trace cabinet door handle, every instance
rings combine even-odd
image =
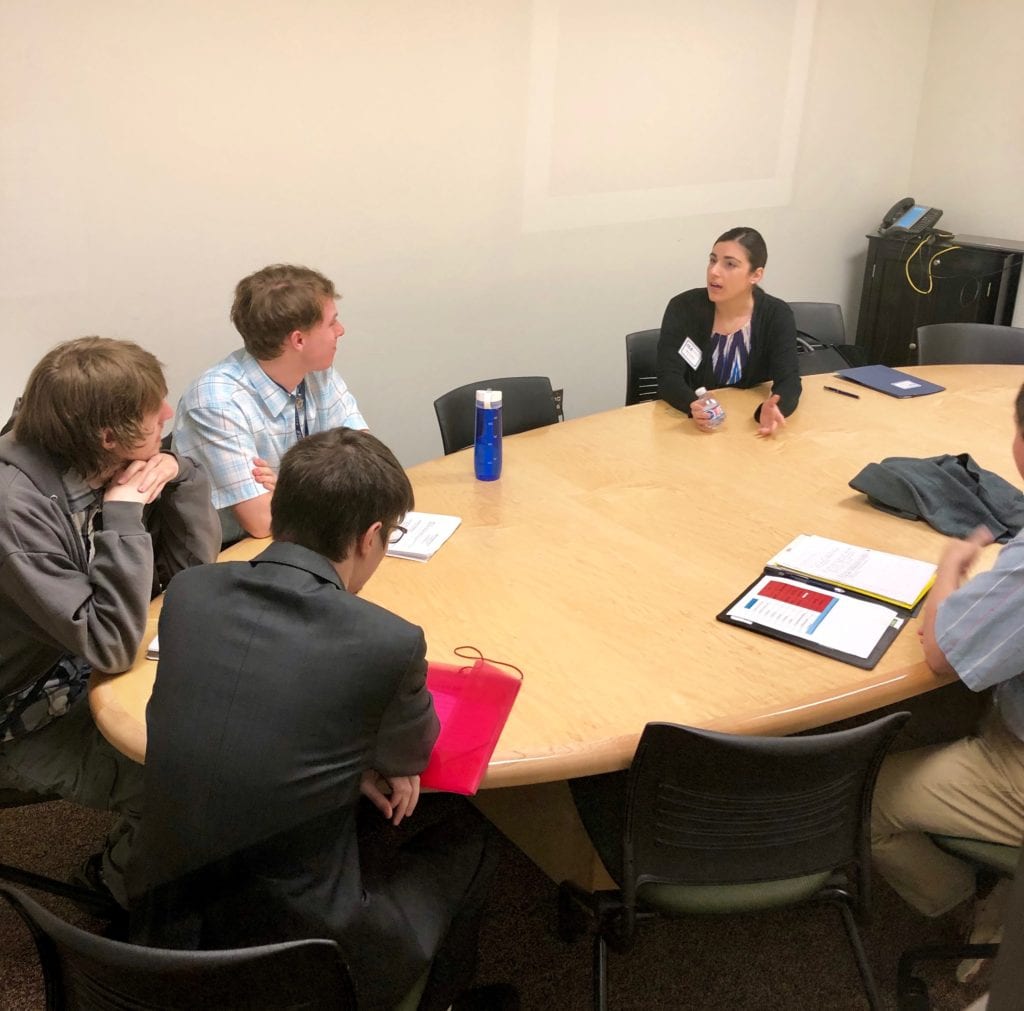
[[[912,342],[908,345],[908,349],[913,351],[917,349],[917,344],[913,342]]]

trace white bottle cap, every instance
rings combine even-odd
[[[698,398],[703,398],[707,395],[707,391],[705,387],[700,387],[695,390],[695,393]]]
[[[502,406],[502,390],[476,390],[476,402],[477,406],[489,409],[497,408]]]

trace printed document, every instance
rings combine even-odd
[[[407,532],[397,543],[388,545],[387,555],[391,557],[402,558],[426,562],[453,533],[462,521],[460,517],[438,514],[424,513],[411,511],[400,522]]]
[[[852,545],[820,536],[800,534],[769,562],[770,566],[859,592],[909,609],[913,608],[932,585],[937,570],[934,564],[903,556]]]
[[[727,615],[735,621],[791,635],[831,650],[867,659],[890,627],[899,627],[903,621],[895,611],[883,605],[848,597],[840,591],[826,591],[795,580],[767,574],[728,609]]]

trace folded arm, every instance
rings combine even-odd
[[[425,639],[420,631],[397,689],[380,722],[371,766],[386,777],[417,775],[426,767],[440,727],[431,696],[426,687]]]
[[[230,507],[239,524],[249,536],[256,538],[265,538],[270,536],[271,530],[271,515],[270,504],[272,496],[271,492],[266,492],[256,497],[236,504]]]
[[[151,538],[142,521],[143,505],[137,502],[106,502],[103,529],[92,534],[93,555],[87,567],[82,567],[80,544],[56,502],[47,500],[43,503],[24,500],[8,503],[9,524],[18,531],[18,544],[0,562],[0,595],[36,629],[35,634],[65,652],[82,657],[98,670],[116,672],[126,670],[133,662],[145,629],[153,583],[153,555]]]
[[[159,496],[146,510],[145,522],[152,535],[157,582],[156,591],[162,591],[176,573],[186,568],[215,561],[220,548],[221,524],[211,501],[210,484],[205,472],[189,458],[163,454],[176,460],[178,477],[166,482]]]
[[[177,419],[173,443],[174,452],[195,460],[207,473],[211,488],[214,509],[230,508],[247,535],[266,538],[270,533],[270,502],[276,462],[259,458],[253,424],[238,404],[214,407],[192,407]]]

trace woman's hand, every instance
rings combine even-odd
[[[713,431],[714,427],[711,422],[712,415],[705,406],[703,399],[699,399],[690,404],[690,410],[692,419],[700,431],[709,432]]]
[[[780,395],[772,395],[761,405],[759,416],[759,427],[757,433],[758,437],[772,437],[778,429],[786,424],[786,420],[778,406]]]

